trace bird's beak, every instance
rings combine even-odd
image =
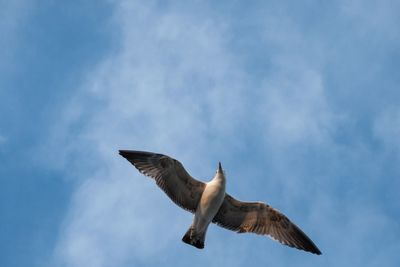
[[[222,166],[221,165],[221,161],[220,163],[219,161],[218,172],[223,173]]]

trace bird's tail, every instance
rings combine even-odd
[[[205,239],[206,231],[205,231],[201,233],[197,233],[192,226],[191,226],[183,237],[182,240],[182,241],[199,249],[203,249],[204,247],[204,243]]]

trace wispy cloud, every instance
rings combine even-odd
[[[0,145],[5,143],[7,140],[7,138],[0,134]]]
[[[391,152],[400,153],[400,142],[398,137],[400,136],[400,109],[393,107],[389,107],[382,111],[382,113],[377,116],[375,120],[373,129],[375,137],[384,145],[387,151]]]
[[[270,138],[272,137],[274,141],[280,141],[281,144],[290,145],[297,142],[301,142],[317,144],[323,142],[329,141],[330,137],[330,128],[335,126],[332,122],[334,116],[330,110],[324,94],[324,88],[322,84],[322,79],[319,73],[310,69],[304,69],[300,68],[291,73],[278,73],[266,81],[264,86],[267,87],[263,96],[263,105],[260,105],[260,113],[264,119],[265,125]],[[284,65],[282,69],[290,69],[290,66]]]
[[[9,2],[2,2],[2,7],[0,11],[0,32],[2,33],[2,37],[0,40],[0,56],[2,59],[0,63],[0,69],[2,74],[7,73],[13,70],[15,66],[14,59],[14,54],[17,50],[18,46],[20,43],[20,37],[19,33],[21,25],[23,25],[25,20],[30,14],[31,9],[32,5],[29,1],[19,0]]]
[[[390,40],[392,41],[399,37],[399,33],[396,29],[396,25],[400,22],[396,11],[400,6],[398,2],[393,0],[387,0],[380,2],[355,0],[357,1],[341,1],[341,11],[343,15],[350,19],[352,23],[351,26],[355,28],[360,36],[369,38],[375,41],[381,42],[376,37],[384,38],[385,41]]]
[[[178,156],[184,162],[198,162],[188,166],[189,169],[208,176],[212,172],[215,162],[210,163],[206,156],[211,154],[208,142],[210,135],[219,136],[236,128],[238,123],[232,119],[242,116],[243,108],[239,101],[244,88],[240,86],[241,81],[230,55],[225,52],[224,45],[225,29],[215,21],[199,15],[189,16],[177,11],[162,12],[153,5],[122,2],[115,15],[117,25],[121,30],[121,47],[118,53],[107,59],[94,70],[82,86],[82,91],[66,110],[63,124],[57,127],[52,145],[66,147],[80,157],[88,149],[96,151],[88,154],[96,158],[97,173],[89,176],[75,194],[56,251],[56,262],[71,266],[108,266],[112,264],[120,265],[126,262],[147,260],[172,244],[176,245],[191,221],[190,215],[176,209],[154,185],[133,171],[131,166],[117,156],[118,148],[129,148],[154,150]],[[81,118],[86,124],[80,129],[77,141],[71,145],[69,134]],[[162,224],[165,218],[175,218],[168,223]]]

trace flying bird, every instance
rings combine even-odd
[[[166,155],[142,151],[120,150],[119,154],[125,158],[137,168],[141,173],[154,179],[156,183],[168,196],[173,202],[182,208],[194,214],[194,218],[193,222],[182,239],[182,241],[195,247],[200,249],[204,248],[204,243],[207,230],[211,222],[216,224],[224,228],[240,233],[255,233],[261,235],[268,235],[273,239],[285,245],[320,255],[320,251],[310,238],[298,227],[279,211],[264,203],[260,202],[243,202],[236,199],[225,192],[226,178],[225,173],[220,162],[214,177],[210,182],[205,183],[195,179],[188,173],[179,161]]]

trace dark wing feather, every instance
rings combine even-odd
[[[264,235],[268,235],[274,239],[285,245],[320,255],[320,251],[310,238],[284,215],[282,213],[266,204],[261,202],[241,202],[226,194],[224,201],[215,217],[214,216],[213,222],[222,227],[241,233],[249,232]]]
[[[165,155],[141,151],[119,150],[119,154],[125,158],[137,168],[142,173],[155,179],[156,183],[169,197],[176,204],[184,209],[193,213],[195,212],[205,187],[205,184],[191,177],[179,161]]]

